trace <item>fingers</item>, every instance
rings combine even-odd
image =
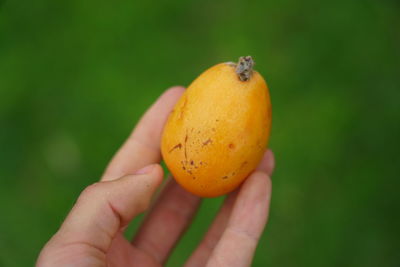
[[[201,267],[205,266],[215,246],[221,238],[223,232],[226,227],[227,223],[238,193],[238,189],[228,195],[225,200],[218,214],[205,236],[196,249],[192,254],[184,266],[191,267]]]
[[[226,228],[225,229],[220,240],[214,249],[208,262],[207,266],[251,266],[253,255],[266,223],[268,215],[271,193],[271,181],[269,177],[266,173],[259,171],[255,171],[244,183],[238,195]]]
[[[170,179],[157,201],[145,219],[135,238],[133,239],[132,243],[137,247],[153,257],[160,263],[164,263],[173,248],[183,233],[195,214],[200,203],[200,198],[186,191],[176,183],[174,179]]]
[[[102,180],[112,180],[125,175],[134,173],[137,170],[152,163],[157,163],[161,160],[160,149],[160,142],[163,128],[168,116],[176,102],[184,91],[184,87],[172,87],[159,97],[159,98],[145,114],[139,122],[134,130],[126,141],[113,158],[103,175]]]
[[[52,259],[53,255],[60,255],[66,246],[70,250],[74,247],[83,247],[97,253],[99,257],[103,254],[104,257],[109,248],[114,237],[135,215],[142,212],[148,207],[151,197],[163,178],[163,172],[160,165],[155,164],[147,167],[143,170],[141,170],[135,175],[129,175],[113,181],[101,182],[91,185],[84,190],[59,230],[48,243],[42,253],[41,257],[48,260]]]
[[[205,236],[187,262],[186,265],[190,267],[205,266],[210,256],[221,237],[226,227],[238,194],[238,192],[243,189],[239,189],[229,194],[219,212]],[[264,155],[257,169],[259,171],[266,173],[271,176],[275,165],[275,161],[273,153],[270,149]]]

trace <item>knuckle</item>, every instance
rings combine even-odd
[[[257,243],[259,239],[259,235],[255,233],[250,229],[243,229],[239,227],[230,226],[226,228],[229,231],[234,235],[240,238],[241,239],[247,240],[252,243]]]
[[[90,185],[85,188],[81,193],[78,199],[78,201],[82,201],[88,198],[90,198],[99,193],[102,187],[102,183],[101,182],[97,182],[95,183]]]
[[[271,180],[270,176],[266,173],[261,171],[257,171],[255,172],[254,173],[255,179],[260,180],[258,181],[266,184],[269,186],[271,184]]]

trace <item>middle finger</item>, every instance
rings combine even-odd
[[[149,213],[144,220],[132,242],[137,248],[141,249],[156,259],[159,263],[163,263],[168,257],[175,245],[190,223],[198,208],[201,201],[201,198],[188,192],[176,183],[174,179],[169,178],[169,181]]]

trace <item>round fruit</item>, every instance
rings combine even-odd
[[[168,168],[178,183],[191,193],[204,197],[213,197],[225,194],[233,190],[240,185],[249,174],[256,168],[262,157],[269,139],[271,124],[271,106],[268,88],[265,81],[259,73],[253,70],[253,59],[249,56],[240,58],[238,64],[230,63],[221,63],[210,68],[203,73],[189,86],[175,106],[168,119],[163,132],[161,149],[164,160]]]

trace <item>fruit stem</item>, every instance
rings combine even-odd
[[[236,68],[236,73],[241,81],[248,81],[251,77],[253,70],[254,62],[251,56],[247,56],[243,57],[240,57]]]

